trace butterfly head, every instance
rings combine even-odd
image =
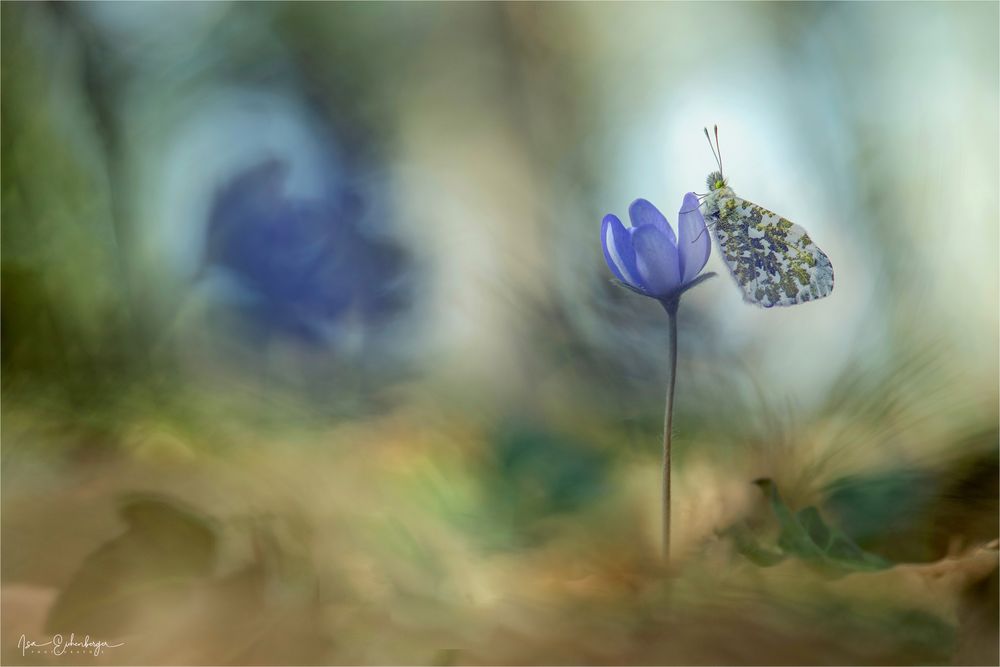
[[[706,180],[707,186],[710,192],[714,192],[728,186],[723,174],[721,152],[721,148],[718,142],[718,127],[714,125],[715,145],[713,146],[711,137],[706,126],[704,132],[716,161],[719,169],[709,174]]]
[[[720,171],[714,171],[707,176],[706,183],[711,193],[727,186],[727,182]]]

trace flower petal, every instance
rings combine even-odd
[[[673,230],[665,217],[652,203],[647,200],[641,198],[636,200],[629,206],[629,214],[633,228],[639,227],[643,225],[653,225],[658,229],[669,239],[672,244],[676,245],[676,238]]]
[[[682,283],[687,283],[694,279],[706,264],[711,251],[711,240],[702,214],[699,207],[698,199],[694,193],[686,193],[678,217],[678,233],[679,237],[678,250]]]
[[[677,250],[672,240],[662,233],[658,227],[651,225],[643,225],[632,230],[632,241],[636,258],[636,264],[642,285],[651,296],[661,297],[669,294],[680,286],[679,260]]]
[[[641,288],[631,236],[617,216],[610,214],[603,219],[601,233],[605,259],[610,269],[617,279],[634,287]]]

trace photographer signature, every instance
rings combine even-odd
[[[100,656],[105,649],[117,648],[123,646],[126,642],[112,643],[102,640],[92,639],[89,634],[80,639],[76,638],[75,633],[71,633],[68,637],[58,634],[52,636],[48,641],[40,642],[29,639],[23,633],[19,638],[18,647],[22,652],[22,658],[28,654],[47,653],[57,656],[68,654],[89,653],[96,657]]]

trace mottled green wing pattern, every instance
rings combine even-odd
[[[831,293],[834,283],[834,273],[829,258],[811,239],[803,228],[758,205],[735,196],[727,189],[718,196],[718,208],[710,213],[709,217],[724,260],[743,291],[745,300],[765,308],[794,305],[825,297]]]

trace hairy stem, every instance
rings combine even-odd
[[[669,320],[669,346],[670,366],[664,419],[663,442],[662,519],[662,548],[664,561],[669,563],[670,553],[671,501],[671,449],[672,427],[677,358],[677,322],[676,318],[678,302],[665,304]]]

